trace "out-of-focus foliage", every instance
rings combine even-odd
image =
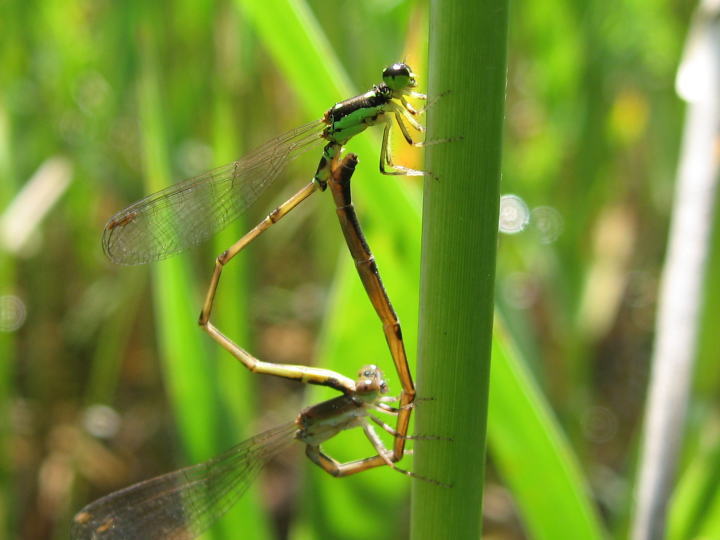
[[[274,135],[318,117],[333,103],[378,81],[381,67],[405,56],[423,80],[427,31],[424,6],[410,2],[268,2],[260,14],[250,1],[111,2],[50,0],[39,3],[12,1],[0,4],[0,413],[3,419],[0,452],[0,537],[64,538],[72,514],[88,500],[133,482],[212,456],[248,435],[290,418],[307,402],[296,384],[252,376],[219,349],[195,324],[215,256],[244,230],[241,225],[212,243],[150,268],[115,268],[104,259],[98,239],[108,216],[142,196],[152,183],[179,180],[231,160]],[[681,130],[682,107],[672,87],[691,7],[683,2],[555,0],[513,4],[511,14],[503,191],[517,196],[507,208],[530,220],[516,235],[501,234],[497,280],[498,304],[509,334],[552,408],[588,483],[587,488],[609,530],[620,537],[625,529],[653,327],[654,308]],[[380,328],[346,260],[329,198],[321,193],[264,236],[224,272],[216,315],[217,326],[260,358],[281,362],[318,364],[351,375],[366,360],[390,367]],[[315,473],[297,450],[272,465],[256,490],[212,532],[218,538],[261,538],[289,532],[296,538],[395,538],[407,535],[406,478],[383,469],[339,481]],[[419,184],[377,175],[378,134],[367,134],[349,147],[362,157],[356,180],[357,205],[414,359],[419,251]],[[719,381],[715,374],[717,313],[707,308],[700,369],[678,499],[677,539],[701,530],[717,503],[700,482],[718,468],[717,412],[711,406]],[[502,480],[503,460],[498,456],[498,473],[488,476],[485,531],[507,538],[522,537],[527,528]],[[245,218],[249,227],[313,173],[318,155],[296,161]],[[371,449],[354,433],[327,447],[343,459],[364,457]],[[31,182],[40,187],[22,208],[38,219],[8,219],[8,211]],[[397,162],[414,159],[397,148]]]

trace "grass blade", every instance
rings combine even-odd
[[[500,165],[506,65],[507,2],[496,2],[491,9],[478,9],[477,3],[436,1],[431,4],[430,69],[430,96],[449,90],[453,93],[438,102],[428,113],[428,140],[462,135],[465,140],[429,147],[427,168],[439,177],[425,179],[419,342],[418,392],[435,399],[433,406],[417,407],[417,431],[454,438],[451,444],[439,444],[434,441],[419,441],[416,445],[416,469],[421,475],[453,485],[447,490],[422,482],[413,483],[412,538],[478,538],[481,534],[485,444],[493,307],[493,289],[497,235]],[[471,48],[462,37],[477,36]]]

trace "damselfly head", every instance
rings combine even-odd
[[[379,393],[383,394],[388,391],[388,387],[381,370],[375,365],[365,365],[358,373],[358,379],[356,382],[356,391],[358,394]]]
[[[385,68],[382,75],[384,83],[390,88],[395,91],[400,91],[415,87],[416,85],[415,75],[407,64],[403,63],[395,63]]]

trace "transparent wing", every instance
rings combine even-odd
[[[114,263],[130,265],[164,259],[204,240],[222,229],[244,212],[275,179],[290,160],[324,142],[321,133],[325,125],[321,119],[272,139],[240,160],[178,183],[142,199],[112,217],[105,226],[102,242],[105,253]]]
[[[240,498],[261,469],[271,458],[293,441],[297,426],[293,422],[258,435],[239,444],[223,454],[209,461],[145,481],[108,495],[86,506],[75,516],[71,531],[71,538],[75,540],[117,540],[154,539],[188,540],[196,537],[206,530]]]

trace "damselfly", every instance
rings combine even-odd
[[[317,190],[324,191],[330,184],[344,236],[355,261],[360,277],[382,323],[385,336],[402,386],[401,403],[397,431],[406,434],[415,390],[408,364],[399,321],[384,289],[379,273],[352,206],[349,181],[353,171],[335,174],[339,169],[354,169],[357,158],[349,168],[340,166],[343,147],[350,139],[370,126],[378,124],[384,126],[379,168],[382,174],[420,176],[425,172],[394,164],[390,153],[390,132],[394,119],[408,144],[419,146],[424,143],[414,141],[407,126],[422,133],[425,128],[414,118],[424,110],[417,110],[408,102],[407,98],[426,99],[425,95],[414,91],[416,84],[415,75],[407,64],[397,62],[383,70],[383,82],[363,94],[335,104],[321,118],[269,141],[240,160],[164,189],[139,201],[113,216],[106,225],[103,236],[104,251],[112,261],[122,264],[138,264],[162,259],[198,243],[223,228],[247,209],[267,186],[274,181],[289,161],[308,150],[324,145],[320,162],[311,181],[273,211],[249,232],[218,256],[199,319],[199,324],[208,334],[253,372],[278,375],[317,384],[327,384],[322,378],[317,378],[311,368],[275,364],[258,360],[225,336],[209,321],[223,267],[251,242]],[[401,459],[405,440],[398,437],[394,449],[395,459]]]
[[[356,382],[335,373],[341,383],[343,395],[302,410],[294,421],[252,437],[209,461],[147,480],[110,494],[86,506],[75,515],[70,536],[76,540],[134,540],[139,539],[188,540],[196,537],[208,528],[237,502],[266,463],[295,440],[305,444],[307,457],[332,476],[346,476],[376,467],[386,465],[408,476],[417,476],[395,465],[396,458],[392,450],[387,449],[371,423],[376,424],[395,437],[411,438],[400,434],[372,413],[376,411],[397,415],[398,409],[388,404],[398,400],[385,395],[388,389],[381,370],[372,364],[361,368]],[[360,426],[377,453],[372,457],[341,463],[323,452],[320,445],[340,432]]]

